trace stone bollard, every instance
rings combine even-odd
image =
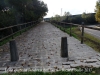
[[[14,39],[9,42],[10,47],[10,51],[11,61],[13,62],[14,61],[18,61],[19,58],[17,49],[15,40]]]
[[[81,39],[81,44],[83,44],[84,40],[84,22],[82,22],[82,28]]]
[[[67,37],[62,37],[61,40],[61,57],[68,57],[68,46],[67,41]]]

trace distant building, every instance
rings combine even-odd
[[[44,21],[50,21],[50,18],[44,18]]]

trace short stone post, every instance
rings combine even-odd
[[[10,47],[10,51],[11,61],[13,62],[14,61],[18,61],[19,58],[17,49],[15,40],[14,39],[9,42]]]
[[[68,57],[68,48],[67,37],[62,37],[61,40],[61,57]]]

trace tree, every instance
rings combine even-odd
[[[57,14],[53,17],[51,17],[50,21],[59,21],[60,23],[61,19],[60,15]]]
[[[82,18],[86,18],[86,13],[84,12],[83,11]]]
[[[48,10],[47,6],[43,1],[35,0],[23,0],[25,1],[21,0],[8,0],[10,5],[13,6],[16,11],[17,11],[16,14],[17,16],[18,14],[22,15],[23,18],[25,22],[36,20],[40,18],[44,18],[42,17],[44,16],[47,14],[45,13],[49,11]],[[19,16],[19,18],[20,18],[20,17]]]
[[[95,18],[95,13],[87,13],[83,12],[82,17],[82,18],[86,25],[87,24],[95,24],[96,23]]]
[[[54,21],[54,17],[52,16],[50,19],[50,21]]]
[[[70,12],[65,12],[63,17],[64,17],[63,21],[64,20],[66,19],[67,23],[70,15],[71,16]]]
[[[12,26],[16,24],[27,22],[39,20],[43,18],[46,14],[48,11],[47,5],[42,1],[38,0],[0,0],[0,28],[11,26]],[[0,36],[4,36],[10,34],[11,33],[9,29],[7,30],[0,31]],[[19,29],[17,26],[13,28],[14,32],[18,30]]]
[[[96,6],[94,7],[96,7],[95,12],[96,12],[95,16],[96,22],[97,20],[100,24],[100,0],[99,0],[96,2]]]
[[[82,15],[83,16],[81,16],[84,22],[86,23],[87,21],[87,15],[84,11]]]
[[[7,4],[7,0],[0,0],[0,28],[3,27],[5,27],[16,24],[15,17],[14,15],[16,14],[13,14],[13,13],[12,9],[9,8]]]
[[[56,22],[57,21],[61,21],[61,19],[60,15],[56,14],[55,17]]]
[[[47,5],[42,1],[38,0],[23,0],[25,1],[21,0],[0,0],[0,27],[4,27],[17,24],[21,23],[26,22],[34,21],[40,19],[44,17],[48,11]],[[5,12],[5,8],[9,8],[9,12],[8,10],[6,11]]]
[[[0,0],[0,12],[5,6],[4,0]]]

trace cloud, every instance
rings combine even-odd
[[[45,17],[55,16],[53,15],[57,14],[61,15],[61,7],[62,9],[63,14],[66,10],[66,13],[68,11],[72,14],[79,14],[80,12],[80,14],[86,11],[87,12],[94,12],[95,7],[96,3],[97,0],[42,0],[46,3],[47,3],[49,11],[47,16]]]

